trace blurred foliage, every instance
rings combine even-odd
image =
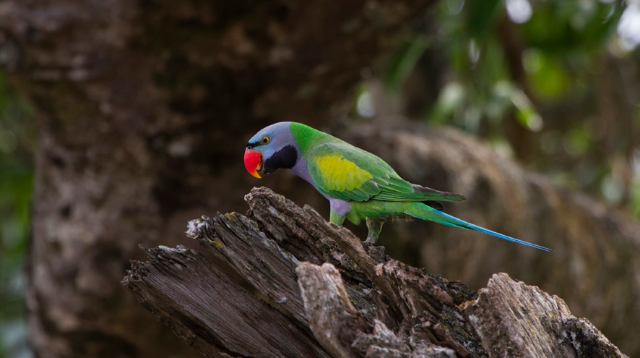
[[[27,344],[27,336],[24,297],[24,259],[30,227],[30,210],[33,187],[33,150],[35,142],[34,114],[32,108],[25,100],[14,93],[6,83],[4,76],[0,72],[0,357],[31,357]]]
[[[640,219],[640,144],[633,138],[640,138],[640,36],[640,6],[612,0],[535,1],[531,0],[442,0],[436,9],[398,48],[380,77],[389,96],[395,96],[405,103],[402,109],[408,116],[425,118],[428,123],[452,125],[486,139],[501,153],[513,157],[534,170],[544,173],[557,183],[598,196],[610,204],[624,208]]]

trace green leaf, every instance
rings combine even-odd
[[[420,58],[428,47],[429,42],[426,36],[422,35],[418,35],[401,45],[393,56],[385,72],[383,81],[386,89],[396,93],[414,69]]]

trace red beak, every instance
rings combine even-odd
[[[253,176],[257,178],[262,178],[258,173],[262,166],[262,156],[260,152],[254,150],[246,149],[244,156],[244,160],[245,166],[248,172]]]

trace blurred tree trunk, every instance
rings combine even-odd
[[[155,357],[192,354],[190,349],[176,345],[161,327],[126,294],[119,283],[130,259],[138,257],[137,244],[170,244],[181,237],[187,220],[216,210],[241,209],[243,195],[253,183],[251,176],[241,174],[243,146],[247,138],[260,127],[278,120],[299,120],[316,125],[346,113],[361,70],[393,44],[391,40],[422,12],[429,0],[408,0],[380,3],[358,0],[336,2],[316,1],[146,1],[17,0],[0,2],[0,60],[22,91],[30,96],[39,110],[39,141],[34,208],[33,235],[29,260],[28,304],[32,342],[38,357]],[[265,182],[283,193],[293,191],[291,176]]]

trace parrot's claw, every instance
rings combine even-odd
[[[376,241],[377,241],[377,237],[370,236],[369,235],[365,241],[365,243],[371,245],[375,245]]]

